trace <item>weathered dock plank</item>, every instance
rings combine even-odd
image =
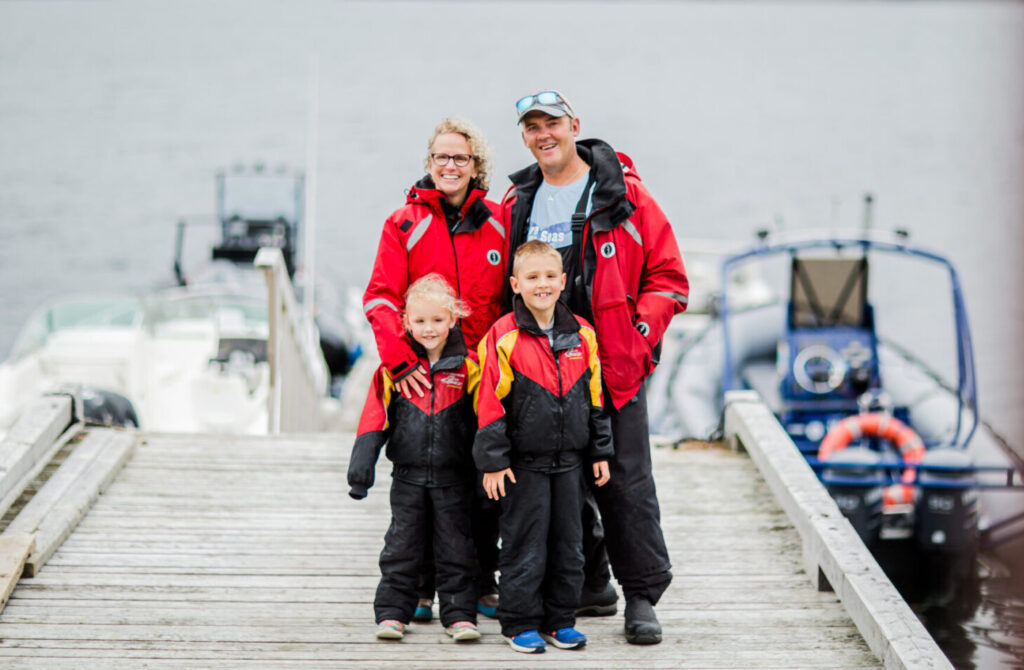
[[[6,533],[24,533],[35,535],[35,546],[24,567],[25,576],[31,577],[37,572],[69,534],[116,475],[127,459],[135,443],[135,433],[114,429],[98,429],[87,433],[85,439],[80,443],[8,526]]]
[[[0,612],[4,609],[6,602],[22,574],[24,566],[34,546],[34,535],[23,533],[12,534],[0,536]]]
[[[484,638],[478,643],[454,645],[437,622],[413,625],[402,643],[374,641],[372,598],[379,575],[376,562],[388,521],[389,465],[383,462],[368,500],[350,501],[344,478],[352,435],[257,438],[143,435],[127,465],[34,579],[20,581],[0,617],[0,665],[6,668],[384,668],[509,668],[527,663],[537,668],[880,668],[881,662],[872,654],[834,594],[817,592],[802,569],[800,539],[747,456],[718,448],[656,450],[654,456],[665,527],[676,578],[657,610],[666,633],[663,644],[639,648],[623,642],[621,616],[579,620],[591,641],[582,651],[554,651],[527,659],[504,644],[496,621],[480,619]]]

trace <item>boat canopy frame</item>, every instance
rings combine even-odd
[[[976,377],[973,348],[961,281],[952,263],[945,257],[937,253],[908,245],[902,239],[888,240],[866,235],[852,235],[845,237],[812,237],[774,243],[766,240],[761,246],[726,258],[721,267],[721,292],[719,305],[723,334],[723,393],[737,388],[735,364],[731,348],[730,315],[736,310],[731,309],[728,292],[728,276],[741,265],[775,256],[789,255],[794,260],[799,253],[811,250],[860,251],[864,259],[870,253],[878,252],[914,257],[942,268],[948,276],[950,282],[956,339],[957,379],[953,390],[958,402],[956,425],[950,446],[965,448],[977,430],[979,418]],[[964,417],[965,408],[971,417],[965,426]]]

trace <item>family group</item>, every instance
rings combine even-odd
[[[499,204],[487,198],[492,166],[489,148],[479,130],[461,118],[443,119],[429,140],[424,176],[409,189],[405,204],[386,219],[363,304],[381,357],[362,413],[348,471],[351,498],[366,498],[382,448],[392,463],[391,520],[379,562],[381,577],[374,601],[377,639],[401,639],[411,621],[431,620],[434,594],[445,631],[458,642],[478,639],[477,613],[497,618],[511,648],[528,653],[583,647],[587,637],[576,629],[576,616],[616,614],[618,595],[611,581],[613,572],[625,599],[624,634],[630,644],[657,644],[663,636],[654,608],[672,579],[653,476],[644,381],[657,364],[661,338],[674,315],[686,309],[689,286],[672,226],[639,177],[630,158],[599,139],[579,139],[581,121],[564,94],[545,90],[517,100],[515,108],[522,139],[536,161],[510,176],[512,185]]]

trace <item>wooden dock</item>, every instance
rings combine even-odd
[[[582,651],[556,650],[530,657],[512,651],[501,638],[497,622],[481,617],[482,641],[453,644],[438,622],[414,624],[403,642],[375,641],[372,601],[379,574],[376,563],[388,521],[389,464],[382,457],[377,483],[365,501],[349,500],[345,476],[352,435],[233,437],[140,434],[127,464],[35,577],[20,579],[0,617],[0,666],[7,668],[504,668],[528,666],[540,668],[878,668],[884,664],[870,649],[835,593],[816,591],[801,559],[801,538],[750,458],[717,445],[654,450],[656,476],[675,579],[658,608],[666,640],[649,648],[628,645],[621,634],[623,615],[578,621],[590,641]]]

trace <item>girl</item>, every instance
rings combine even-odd
[[[428,377],[429,385],[423,395],[399,393],[387,364],[382,364],[375,373],[359,425],[348,471],[349,495],[355,499],[365,498],[374,481],[374,469],[381,449],[387,442],[387,456],[393,463],[390,501],[392,517],[379,563],[382,575],[374,600],[378,639],[401,639],[417,605],[418,585],[426,542],[433,544],[440,617],[447,633],[457,641],[479,639],[476,618],[478,564],[469,528],[475,470],[471,453],[475,427],[472,396],[479,379],[479,369],[468,353],[456,320],[466,316],[466,309],[443,277],[433,272],[415,281],[405,294],[403,320],[407,342]]]

